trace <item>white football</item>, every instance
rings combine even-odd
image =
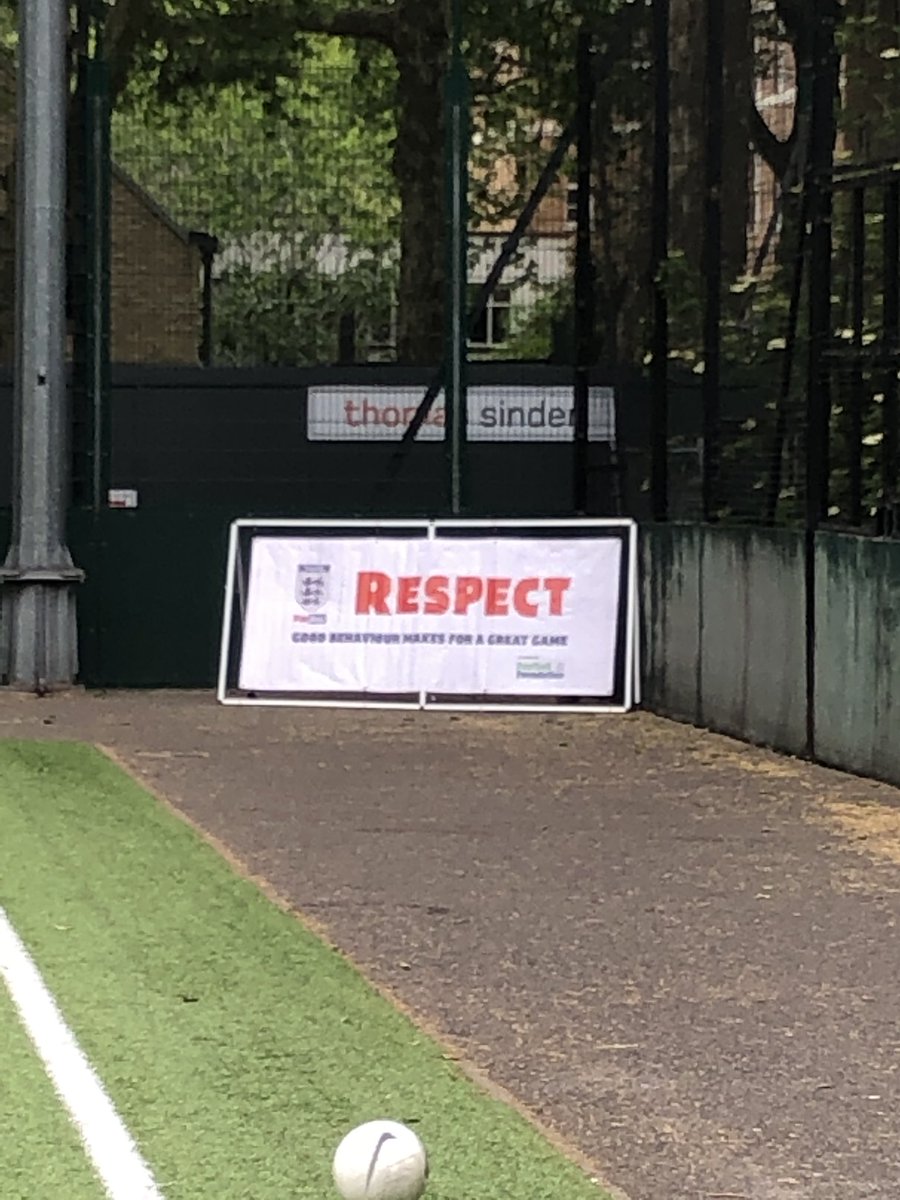
[[[333,1162],[333,1175],[336,1186],[344,1200],[418,1200],[425,1188],[428,1176],[428,1164],[426,1150],[417,1135],[402,1123],[388,1120],[373,1120],[357,1127],[347,1134],[337,1148]]]

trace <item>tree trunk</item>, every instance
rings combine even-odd
[[[671,0],[672,107],[671,112],[672,165],[671,172],[671,224],[673,249],[682,251],[690,267],[700,270],[704,215],[705,70],[706,0]],[[749,0],[733,0],[726,8],[724,56],[725,82],[723,156],[723,254],[725,279],[732,279],[744,271],[746,259],[746,235],[749,210],[749,173],[748,106],[751,95],[752,56]]]
[[[443,5],[407,0],[400,11],[396,36],[397,82],[397,131],[392,164],[401,202],[400,233],[400,272],[398,293],[397,358],[403,363],[433,365],[441,361],[444,345],[447,258],[445,216],[446,168],[444,90],[448,53],[448,32]]]
[[[599,356],[603,361],[639,364],[645,349],[645,318],[648,311],[651,250],[649,233],[653,219],[652,196],[650,122],[639,122],[617,109],[616,89],[609,89],[598,102],[596,182],[594,191],[595,243],[598,265],[596,280],[599,321]]]
[[[753,49],[751,35],[751,0],[732,0],[726,9],[724,54],[725,126],[723,153],[723,187],[722,191],[723,239],[722,248],[726,280],[733,280],[745,271],[747,257],[747,236],[750,218],[750,180],[751,158],[749,136],[749,107],[753,93]]]
[[[670,182],[670,233],[672,250],[683,254],[694,271],[698,271],[701,258],[703,225],[704,99],[704,56],[705,34],[704,0],[671,0],[670,18],[671,94],[670,123],[671,153]]]

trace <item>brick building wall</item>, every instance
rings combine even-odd
[[[111,293],[110,297],[111,357],[114,362],[135,363],[188,364],[198,362],[202,323],[202,265],[199,250],[191,244],[187,234],[125,172],[114,166],[112,174],[111,220]],[[0,61],[0,364],[11,365],[14,355],[15,205],[13,172],[16,134],[16,78],[11,63]]]
[[[155,203],[127,174],[114,166],[112,179],[110,320],[111,326],[111,358],[117,363],[197,363],[201,332],[201,260],[199,251]]]

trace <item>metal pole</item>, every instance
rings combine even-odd
[[[665,272],[668,256],[669,226],[670,106],[670,54],[669,50],[670,0],[653,0],[653,52],[655,81],[653,175],[653,197],[651,223],[652,251],[653,323],[651,369],[652,414],[651,419],[651,487],[652,513],[654,521],[665,521],[668,517],[668,355],[669,351],[667,286]]]
[[[835,104],[837,95],[839,62],[835,43],[836,27],[833,5],[829,3],[818,15],[815,42],[810,158],[811,186],[810,223],[811,227],[809,289],[809,348],[806,419],[806,527],[813,532],[828,515],[830,463],[831,379],[826,355],[832,323],[831,302],[833,242],[832,231],[832,213],[833,203],[831,179],[835,138]]]
[[[462,52],[462,17],[461,0],[452,0],[452,54],[447,83],[448,151],[448,239],[450,260],[448,273],[449,297],[448,361],[446,407],[449,443],[451,512],[455,516],[462,514],[465,500],[464,471],[464,452],[467,430],[467,416],[465,366],[467,351],[466,294],[467,268],[468,176],[468,80]]]
[[[854,527],[861,526],[863,518],[863,482],[862,457],[864,426],[863,414],[864,400],[863,356],[864,350],[866,239],[865,207],[866,195],[864,187],[853,188],[851,229],[852,265],[851,298],[853,341],[853,352],[847,422],[849,493],[849,520]]]
[[[92,233],[90,252],[90,397],[92,436],[91,443],[92,471],[91,486],[93,511],[98,513],[106,502],[109,482],[107,442],[108,437],[109,369],[109,297],[111,192],[109,175],[110,155],[110,127],[108,70],[101,51],[88,65],[89,89],[89,131],[90,145],[89,208]]]
[[[219,240],[208,232],[196,230],[189,233],[189,240],[200,252],[202,272],[201,336],[198,356],[201,366],[208,367],[213,365],[214,350],[213,343],[213,277],[214,259],[220,248]],[[338,361],[343,364],[351,363],[355,360],[356,323],[353,310],[341,313],[338,336]]]
[[[703,348],[704,366],[702,381],[703,423],[703,453],[702,504],[704,520],[708,522],[717,520],[720,447],[720,376],[722,281],[722,201],[724,120],[724,23],[723,0],[706,0],[706,110],[705,211],[703,257],[705,292]]]
[[[574,421],[573,438],[573,501],[575,514],[586,515],[588,507],[590,369],[594,353],[595,327],[595,295],[591,229],[591,192],[593,157],[592,141],[594,94],[593,49],[591,35],[581,30],[578,40],[577,61],[578,102],[577,113],[577,163],[576,236],[574,281],[575,303],[575,366],[573,396]]]
[[[77,137],[70,145],[70,198],[77,236],[73,236],[73,252],[68,263],[71,274],[69,293],[75,300],[73,339],[71,498],[74,505],[97,514],[106,507],[109,482],[109,295],[110,239],[109,101],[108,70],[102,52],[102,29],[96,25],[87,27],[93,34],[92,57],[86,51],[78,58],[78,82],[75,95],[77,120],[72,131]]]
[[[810,198],[809,345],[806,409],[806,478],[804,555],[806,698],[806,754],[815,758],[817,743],[817,639],[818,621],[816,556],[818,527],[827,515],[829,484],[829,428],[831,412],[830,379],[825,353],[831,335],[832,229],[832,173],[836,132],[835,107],[839,77],[839,60],[836,44],[837,5],[830,0],[817,12],[814,39],[811,125],[807,186]]]
[[[67,468],[67,402],[65,368],[65,248],[66,134],[68,5],[65,0],[30,0],[19,5],[19,55],[18,88],[16,366],[14,401],[14,481],[12,541],[1,576],[3,583],[4,675],[12,685],[42,692],[54,685],[73,683],[78,665],[74,585],[83,575],[74,569],[65,541]]]
[[[883,224],[883,348],[887,365],[883,381],[882,501],[884,533],[896,533],[896,521],[900,516],[900,492],[898,486],[900,471],[900,392],[897,375],[897,355],[900,348],[900,185],[891,182],[884,190]]]
[[[785,347],[782,362],[780,388],[777,402],[776,419],[766,505],[766,519],[769,526],[776,523],[781,492],[784,447],[787,432],[794,361],[796,356],[798,331],[804,276],[807,242],[806,224],[810,202],[809,189],[806,185],[802,194],[796,230],[796,248],[794,258]]]

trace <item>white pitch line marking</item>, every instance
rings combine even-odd
[[[0,975],[5,983],[25,1030],[42,1060],[47,1073],[67,1110],[110,1200],[165,1200],[151,1172],[99,1079],[64,1020],[27,949],[13,927],[4,909],[0,906]]]

